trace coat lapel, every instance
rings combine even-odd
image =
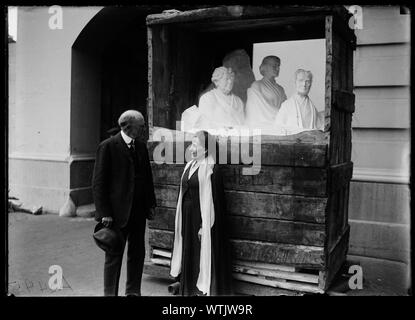
[[[123,139],[121,134],[120,132],[115,136],[115,140],[118,148],[121,152],[122,153],[126,155],[132,162],[133,160],[130,153],[129,149],[127,145]]]

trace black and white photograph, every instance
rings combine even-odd
[[[144,4],[140,5],[79,6],[49,5],[5,7],[8,27],[7,50],[6,174],[7,210],[5,216],[7,297],[26,297],[132,297],[138,301],[146,297],[196,298],[211,296],[224,298],[223,306],[182,307],[162,303],[154,313],[160,316],[194,318],[203,315],[256,315],[250,304],[226,304],[227,297],[330,296],[412,296],[410,195],[411,147],[411,8],[400,5],[238,5]]]

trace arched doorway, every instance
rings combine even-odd
[[[147,78],[147,37],[146,16],[151,13],[162,12],[167,7],[157,6],[138,6],[136,7],[113,7],[103,8],[94,16],[80,33],[72,46],[71,83],[71,96],[70,107],[71,111],[70,128],[70,200],[77,207],[93,203],[91,188],[91,183],[96,149],[100,141],[109,137],[108,130],[115,127],[120,113],[128,109],[137,109],[147,118],[146,108],[148,87]]]

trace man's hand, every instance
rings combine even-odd
[[[111,217],[104,217],[101,219],[101,223],[106,227],[110,228],[112,224],[113,220],[113,218]]]
[[[147,219],[150,220],[154,220],[155,214],[155,208],[150,208],[149,211]]]

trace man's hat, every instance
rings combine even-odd
[[[123,235],[119,229],[113,229],[106,227],[101,223],[98,223],[95,227],[93,237],[97,245],[103,250],[108,253],[116,255],[123,253],[124,246],[125,244],[125,240]]]

